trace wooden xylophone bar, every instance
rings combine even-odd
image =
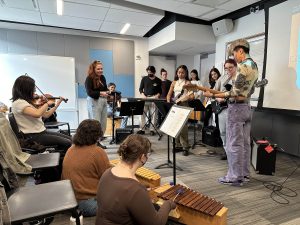
[[[153,171],[150,170],[144,167],[140,167],[136,172],[136,175],[140,182],[146,186],[151,188],[160,186],[160,184],[161,176]],[[114,159],[116,160],[111,160],[110,162],[113,166],[117,165],[120,161],[119,159]]]
[[[165,200],[173,199],[176,196],[179,191],[183,192],[175,198],[175,203],[205,214],[206,214],[210,216],[214,216],[219,210],[223,208],[223,204],[210,197],[203,195],[190,189],[178,184],[174,186],[162,193],[157,196]]]

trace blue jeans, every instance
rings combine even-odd
[[[94,119],[99,121],[100,122],[103,133],[105,133],[106,128],[107,112],[107,99],[105,98],[99,97],[99,99],[94,99],[88,96],[87,99],[87,103],[88,115],[89,119]]]
[[[126,128],[128,119],[128,116],[123,116],[122,119],[120,128]],[[111,106],[109,105],[108,104],[107,111],[107,117],[112,117],[113,110]],[[120,116],[120,112],[119,111],[115,111],[114,116],[120,117],[118,116]]]
[[[97,208],[97,202],[95,198],[90,198],[92,199],[83,200],[79,201],[78,204],[78,209],[83,213],[81,214],[85,217],[89,217],[96,216]]]

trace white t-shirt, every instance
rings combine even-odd
[[[47,129],[45,128],[44,123],[42,120],[42,117],[38,118],[37,118],[27,115],[24,114],[23,111],[26,107],[30,107],[34,108],[34,106],[30,104],[26,101],[21,99],[18,99],[12,103],[12,113],[13,113],[17,123],[20,131],[21,131],[25,134],[32,133],[40,133]]]
[[[195,91],[194,93],[195,99],[201,99],[202,93],[202,91],[198,90],[200,91]],[[200,80],[191,80],[192,85],[193,84],[196,84],[198,86],[203,86]]]

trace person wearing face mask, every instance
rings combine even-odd
[[[142,97],[143,98],[147,98],[158,99],[160,96],[162,92],[161,83],[162,83],[160,79],[159,78],[155,76],[156,70],[154,66],[148,66],[146,69],[148,76],[143,77],[140,84],[139,91]],[[140,130],[136,133],[141,134],[145,134],[145,113],[147,116],[148,112],[152,123],[152,125],[150,125],[150,134],[154,136],[155,133],[152,126],[156,126],[156,111],[154,103],[146,100],[144,108],[144,113],[141,117],[140,124]]]
[[[171,85],[170,89],[167,96],[167,102],[171,102],[171,99],[173,95],[175,98],[181,94],[183,89],[183,86],[191,83],[188,78],[188,70],[186,66],[184,65],[180,65],[176,70],[176,74],[174,80]],[[188,140],[188,126],[186,125],[185,124],[180,134],[176,140],[176,148],[181,149],[182,147],[183,151],[183,155],[188,157],[189,153],[190,148]],[[185,102],[180,102],[179,105],[186,106],[188,106],[188,104],[185,100]],[[192,95],[191,98],[193,97]]]
[[[101,125],[103,134],[104,134],[106,129],[107,113],[107,102],[108,90],[105,77],[103,74],[103,66],[102,62],[98,61],[95,61],[89,65],[88,70],[87,76],[85,82],[85,86],[88,97],[87,98],[87,102],[88,118],[90,119],[94,119],[99,121]],[[101,145],[102,149],[107,147]]]
[[[232,81],[235,77],[236,73],[237,65],[236,61],[233,59],[228,59],[225,61],[224,68],[225,74],[222,76],[217,80],[214,88],[215,90],[224,92],[226,91],[230,91],[232,86]],[[226,130],[227,112],[228,102],[227,104],[227,99],[221,98],[214,99],[218,102],[217,107],[218,105],[218,112],[214,112],[217,114],[218,118],[218,124],[223,145],[224,150],[225,150],[221,155],[221,160],[225,160],[227,159],[226,150]]]
[[[142,167],[148,159],[151,149],[151,144],[148,139],[140,135],[132,134],[127,137],[120,145],[118,151],[121,161],[116,166],[105,171],[99,182],[97,196],[98,210],[96,218],[96,225],[119,225],[126,224],[131,225],[135,224],[152,225],[165,225],[168,219],[169,212],[177,206],[172,200],[165,201],[158,211],[157,211],[152,203],[145,186],[142,185],[138,180],[135,174],[138,168]]]

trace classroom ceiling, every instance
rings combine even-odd
[[[164,12],[168,11],[204,20],[209,21],[259,1],[260,0],[64,0],[63,16],[56,15],[56,0],[0,0],[0,20],[41,25],[76,29],[117,34],[126,23],[132,24],[126,33],[126,35],[138,36],[142,37],[164,17]]]

